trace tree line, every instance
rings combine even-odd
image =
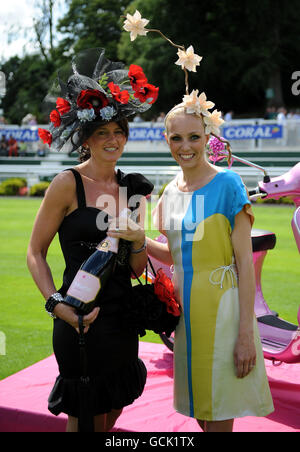
[[[190,90],[195,89],[206,92],[208,99],[213,99],[218,109],[224,111],[232,110],[241,117],[262,116],[268,104],[298,108],[300,98],[292,93],[292,74],[300,68],[300,46],[298,37],[300,26],[300,2],[296,0],[285,2],[278,0],[214,0],[207,2],[196,0],[87,0],[66,0],[67,11],[55,27],[53,19],[53,8],[56,0],[41,0],[40,13],[32,22],[39,51],[33,54],[27,54],[23,57],[14,56],[0,63],[0,69],[6,76],[6,94],[2,101],[5,117],[10,123],[20,123],[23,117],[29,112],[35,115],[39,122],[48,122],[41,108],[42,101],[58,70],[62,68],[74,53],[86,48],[105,47],[108,59],[141,65],[151,82],[160,87],[159,99],[152,109],[151,115],[168,110],[176,103],[180,102],[184,93],[184,73],[174,64],[177,59],[176,50],[154,33],[148,33],[147,37],[139,37],[131,43],[128,33],[123,30],[123,16],[138,9],[144,18],[150,20],[148,27],[162,30],[172,41],[186,47],[193,45],[195,52],[204,57],[197,72],[190,75]],[[58,32],[61,39],[54,44]],[[145,119],[149,119],[146,112]]]

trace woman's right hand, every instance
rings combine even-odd
[[[78,313],[77,315],[76,309],[63,303],[59,303],[55,308],[53,313],[57,317],[63,320],[69,324],[76,329],[76,330],[79,335]],[[100,311],[100,307],[95,307],[91,312],[83,317],[84,333],[87,333],[91,324],[95,321]]]

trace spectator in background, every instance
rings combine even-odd
[[[26,142],[22,141],[21,141],[19,145],[19,154],[21,157],[25,157],[27,154],[28,146]]]
[[[5,158],[8,154],[8,143],[4,135],[3,135],[0,141],[0,156],[5,156]]]
[[[225,114],[224,119],[227,122],[232,121],[234,112],[231,110],[229,111]]]
[[[286,118],[289,119],[295,120],[300,119],[300,117],[299,110],[292,110],[288,113]]]
[[[162,111],[158,117],[157,116],[156,122],[164,122],[165,118],[165,113],[163,112]]]
[[[18,144],[15,138],[11,135],[9,141],[8,139],[8,144],[9,150],[8,155],[10,158],[14,154],[16,158],[18,155]]]
[[[40,157],[45,157],[46,155],[46,145],[40,140],[38,144],[37,156]]]
[[[287,146],[288,136],[288,128],[286,127],[287,123],[287,111],[285,107],[280,107],[277,112],[277,124],[281,126],[282,126],[283,131],[283,135],[281,139],[276,139],[276,143],[283,147]]]
[[[30,113],[28,113],[22,120],[21,124],[24,125],[36,125],[37,123],[36,117]]]
[[[297,109],[295,112],[295,113],[293,117],[293,119],[300,119],[300,109]]]
[[[269,120],[277,119],[277,117],[276,108],[273,106],[269,106],[271,107],[267,107],[264,119]]]
[[[29,121],[28,125],[37,125],[37,120],[35,116],[33,114],[32,117]]]
[[[143,120],[139,114],[138,114],[134,117],[133,122],[143,122]]]
[[[285,107],[282,107],[278,109],[277,120],[278,124],[284,125],[286,121],[287,109],[286,111]]]

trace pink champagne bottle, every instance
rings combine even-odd
[[[119,239],[110,237],[106,237],[97,247],[95,252],[82,264],[68,290],[63,302],[78,309],[79,313],[86,314],[92,311],[99,293],[105,286],[112,272],[118,251]],[[128,217],[128,209],[125,209],[121,212],[120,217]]]

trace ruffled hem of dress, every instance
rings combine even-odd
[[[90,378],[88,383],[82,382],[80,378],[69,379],[58,376],[48,399],[48,408],[51,413],[57,416],[62,413],[78,418],[80,411],[80,396],[84,396],[89,406],[89,410],[93,416],[107,413],[114,409],[120,409],[133,403],[143,392],[147,376],[147,370],[142,360],[138,360],[121,369],[118,373],[108,373],[104,375]]]

